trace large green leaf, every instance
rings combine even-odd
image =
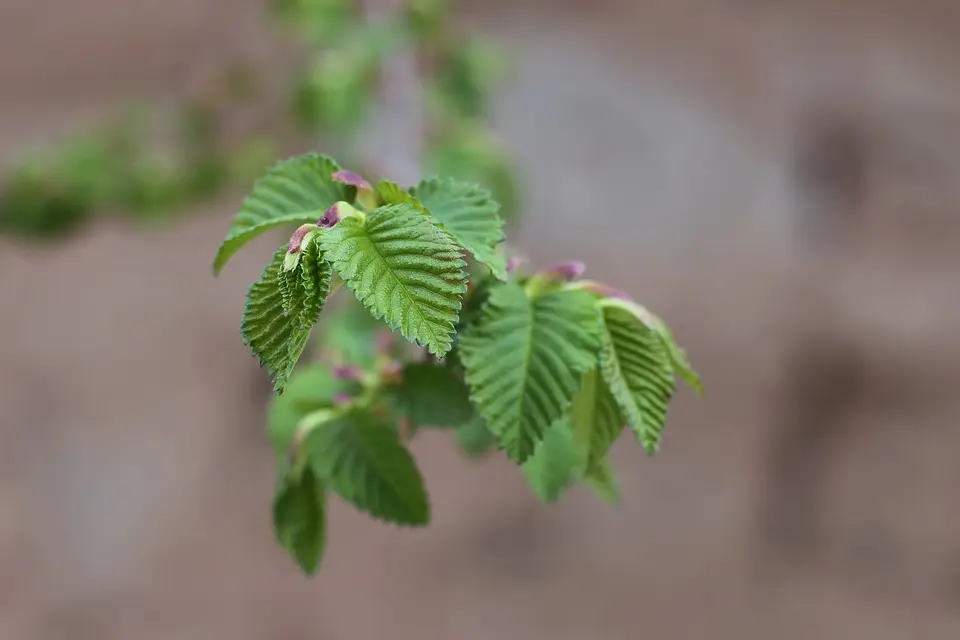
[[[314,429],[308,437],[305,445],[307,458],[311,467],[329,489],[338,494],[341,498],[378,519],[409,526],[427,525],[430,517],[429,504],[421,475],[411,455],[401,443],[394,429],[364,411],[354,410]]]
[[[494,289],[479,319],[464,332],[460,339],[461,360],[474,403],[489,427],[514,461],[522,463],[531,455],[549,425],[561,417],[580,385],[582,375],[596,364],[601,341],[600,320],[592,297],[583,291],[557,291],[531,299],[518,284],[509,283]]]
[[[444,232],[410,205],[388,205],[379,208],[366,217],[347,217],[320,236],[321,247],[347,285],[375,317],[384,319],[391,329],[398,330],[410,341],[426,347],[433,355],[442,356],[451,348],[453,330],[458,318],[462,296],[466,289],[466,278],[461,251]]]
[[[469,420],[474,413],[469,398],[469,392],[463,380],[450,368],[442,365],[427,363],[409,363],[401,371],[401,381],[388,389],[399,407],[415,427],[431,426],[438,427],[453,427]]]
[[[323,155],[309,154],[281,161],[272,167],[265,176],[256,183],[252,192],[243,202],[226,237],[219,248],[213,264],[214,274],[219,273],[231,257],[248,242],[265,232],[276,227],[298,223],[316,222],[322,215],[324,211],[336,202],[349,199],[349,187],[331,179],[331,175],[340,168],[335,161]]]
[[[325,492],[322,485],[310,469],[306,469],[303,473],[296,477],[286,477],[282,478],[273,502],[273,518],[275,534],[279,542],[296,561],[302,570],[309,575],[314,574],[319,567],[324,551],[326,539]]]
[[[434,218],[479,262],[490,268],[495,277],[503,281],[507,280],[506,261],[503,255],[497,251],[497,247],[505,238],[502,221],[498,214],[500,207],[489,191],[473,184],[453,179],[432,178],[421,182],[410,192],[426,207]]]
[[[674,370],[661,335],[641,319],[628,302],[616,300],[605,300],[600,303],[605,327],[601,366],[604,377],[628,424],[648,453],[656,453],[660,444],[670,401],[675,391]]]
[[[317,319],[330,286],[330,269],[319,257],[319,253],[305,254],[294,271],[283,273],[283,263],[287,250],[285,247],[278,250],[258,280],[249,290],[240,328],[242,339],[259,359],[261,365],[267,365],[277,393],[282,391],[305,346],[312,327]]]
[[[530,487],[541,500],[548,503],[557,501],[565,490],[578,482],[582,476],[581,453],[568,420],[563,417],[547,429],[543,439],[536,446],[534,453],[523,463],[522,468]]]

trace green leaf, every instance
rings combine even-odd
[[[420,344],[437,356],[443,356],[452,346],[452,335],[466,286],[461,250],[435,225],[410,205],[389,205],[379,208],[366,217],[365,221],[358,217],[346,218],[320,236],[321,247],[347,285],[375,317],[384,319],[391,329],[400,331],[407,340]]]
[[[388,389],[389,393],[395,397],[398,405],[415,427],[433,426],[438,427],[452,427],[470,420],[473,414],[473,409],[469,399],[469,391],[460,377],[451,369],[442,365],[426,363],[414,363],[405,365],[401,374],[401,382]]]
[[[536,495],[543,501],[549,503],[557,501],[565,490],[578,482],[582,476],[581,452],[567,418],[562,418],[547,429],[543,439],[537,444],[534,454],[523,463],[522,468],[529,484]]]
[[[581,291],[557,291],[531,299],[520,285],[510,283],[494,288],[478,321],[466,329],[460,340],[461,359],[473,401],[489,427],[514,461],[522,463],[531,455],[547,427],[561,417],[580,385],[582,375],[596,364],[601,341],[599,317],[591,295]]]
[[[659,318],[653,315],[653,327],[663,342],[670,363],[677,375],[699,394],[704,393],[701,379],[688,360],[684,350],[680,348],[668,326]]]
[[[226,237],[219,248],[213,264],[214,273],[218,274],[234,254],[248,242],[265,232],[280,226],[298,223],[316,222],[327,208],[339,201],[347,199],[348,195],[346,186],[332,180],[330,176],[340,168],[332,158],[316,154],[308,154],[281,161],[272,167],[265,176],[256,183],[252,192],[243,202]]]
[[[643,321],[631,303],[610,299],[600,302],[605,330],[601,364],[603,375],[628,424],[648,453],[656,453],[660,444],[670,401],[675,390],[674,371],[660,334]]]
[[[623,431],[624,423],[618,406],[606,382],[598,369],[594,368],[584,374],[580,388],[572,400],[570,412],[570,422],[575,441],[581,454],[581,465],[585,471],[597,465],[605,458],[613,444]]]
[[[320,564],[325,547],[326,536],[325,493],[324,489],[311,470],[307,469],[298,478],[282,478],[273,502],[273,518],[275,534],[279,542],[296,561],[302,570],[309,575],[315,574]]]
[[[584,477],[584,481],[587,486],[603,500],[609,504],[616,505],[620,503],[620,489],[616,472],[609,457],[605,457],[588,469]]]
[[[475,414],[471,419],[454,427],[454,432],[458,443],[465,453],[472,457],[484,455],[495,448],[497,444],[496,436],[490,432],[482,418]]]
[[[505,238],[502,221],[498,214],[500,207],[489,191],[477,185],[451,179],[431,178],[420,183],[410,191],[429,211],[434,218],[479,262],[490,268],[495,277],[503,281],[507,280],[505,257],[497,251],[497,247]]]
[[[386,332],[384,325],[371,315],[357,299],[352,297],[343,297],[338,300],[337,309],[329,308],[322,324],[318,327],[322,332],[324,346],[336,352],[334,358],[346,363],[369,367],[373,366],[377,356],[376,336],[378,332]]]
[[[249,289],[240,329],[243,340],[259,359],[261,366],[266,365],[273,380],[275,392],[281,393],[306,344],[312,326],[316,321],[330,284],[330,271],[320,259],[301,259],[296,270],[285,274],[282,269],[287,250],[285,246],[278,250],[258,281]],[[296,287],[284,279],[300,277]]]
[[[307,439],[306,450],[310,465],[328,488],[336,493],[344,500],[377,519],[409,526],[420,526],[429,523],[430,509],[422,478],[412,457],[391,427],[362,410],[354,410],[313,430]]]
[[[326,365],[312,364],[297,368],[289,379],[282,395],[274,396],[268,407],[267,418],[267,430],[270,441],[278,457],[285,459],[289,454],[301,421],[307,415],[317,410],[333,408],[333,395],[344,392],[356,395],[362,387],[357,381],[337,379]]]

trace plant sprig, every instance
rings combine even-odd
[[[271,375],[277,394],[269,410],[268,429],[280,469],[273,512],[277,538],[308,575],[319,568],[326,543],[326,497],[331,493],[374,518],[401,526],[426,526],[430,520],[430,505],[424,481],[406,443],[424,428],[451,428],[468,454],[502,449],[522,470],[535,494],[548,503],[559,499],[567,489],[582,482],[607,501],[616,502],[620,492],[608,451],[627,429],[650,454],[658,451],[678,376],[700,391],[700,381],[663,321],[617,289],[583,278],[584,265],[571,261],[530,272],[506,252],[498,202],[480,186],[453,179],[430,178],[406,189],[386,179],[373,184],[324,155],[310,154],[278,162],[245,200],[214,261],[215,272],[254,237],[282,225],[299,224],[249,291],[240,334]],[[336,286],[337,282],[359,302],[347,323],[325,327],[326,360],[296,368],[309,338]]]

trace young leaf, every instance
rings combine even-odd
[[[281,161],[273,166],[264,177],[255,184],[252,192],[243,202],[226,237],[219,248],[213,264],[214,273],[218,274],[234,254],[247,243],[264,232],[280,226],[296,223],[316,222],[327,208],[339,201],[349,199],[348,187],[331,179],[331,175],[340,169],[336,162],[325,156],[314,153]]]
[[[410,190],[411,194],[421,202],[438,222],[479,262],[489,267],[496,278],[503,281],[507,279],[506,260],[497,250],[497,246],[505,239],[503,223],[498,214],[500,206],[488,191],[476,185],[452,179],[433,178],[421,182]]]
[[[600,303],[605,329],[603,350],[601,354],[601,368],[605,379],[628,424],[649,454],[656,452],[661,441],[669,403],[675,390],[674,371],[660,335],[640,318],[631,307],[632,303],[609,299]]]
[[[581,451],[576,442],[570,424],[566,418],[562,418],[547,429],[543,439],[537,444],[534,454],[523,463],[522,468],[529,484],[536,495],[543,501],[549,503],[557,501],[565,490],[578,482],[582,476]]]
[[[387,390],[395,397],[399,407],[415,427],[433,426],[438,427],[452,427],[470,420],[473,414],[473,409],[469,399],[469,392],[465,384],[455,372],[446,366],[426,363],[412,363],[406,365],[401,372],[401,381]]]
[[[310,332],[309,328],[302,328],[302,319],[299,313],[288,312],[285,308],[283,289],[281,283],[283,276],[282,267],[287,250],[285,246],[277,251],[257,282],[253,284],[249,290],[240,329],[243,340],[259,359],[261,366],[266,365],[273,380],[275,392],[281,393],[287,380],[304,348]]]
[[[275,534],[279,542],[296,561],[305,574],[312,575],[316,573],[324,552],[326,535],[325,492],[323,487],[310,469],[306,469],[298,478],[283,478],[275,496],[272,509]]]
[[[620,490],[616,472],[609,457],[605,457],[597,463],[589,468],[584,477],[584,481],[587,486],[603,500],[609,504],[616,505],[620,503]]]
[[[471,419],[454,427],[454,432],[458,443],[466,454],[473,457],[484,455],[495,448],[497,444],[496,437],[490,432],[482,418],[475,414]]]
[[[693,368],[687,358],[685,351],[679,347],[672,333],[666,324],[660,319],[653,316],[653,326],[663,343],[669,360],[676,374],[698,393],[702,395],[703,387],[699,375]]]
[[[359,383],[353,380],[344,380],[336,378],[328,366],[316,364],[298,367],[289,379],[282,395],[274,396],[269,406],[267,416],[267,430],[270,441],[278,457],[285,459],[290,453],[300,422],[307,414],[322,409],[328,409],[334,407],[334,396],[339,393],[346,393],[354,395],[360,391],[361,387]]]
[[[410,341],[426,347],[434,355],[443,356],[453,344],[451,337],[461,304],[461,298],[466,289],[464,262],[459,248],[435,225],[410,205],[387,205],[374,211],[364,220],[358,217],[347,217],[319,237],[327,260],[331,261],[347,285],[375,317],[384,319],[391,329],[398,330]]]
[[[584,471],[593,468],[605,458],[610,448],[623,431],[624,425],[619,408],[606,382],[598,369],[594,367],[583,376],[580,388],[572,400],[570,412],[570,423],[574,438],[581,455],[581,466]]]
[[[596,364],[601,341],[599,317],[591,295],[581,291],[557,291],[531,299],[519,284],[509,283],[494,289],[479,319],[460,338],[461,360],[474,403],[488,426],[514,461],[521,464],[531,455],[547,427],[560,418],[580,385],[582,375]]]
[[[329,489],[338,494],[341,498],[378,519],[408,526],[420,526],[428,523],[430,515],[429,504],[421,476],[413,459],[392,428],[364,411],[354,410],[312,431],[306,442],[306,453],[311,467]]]

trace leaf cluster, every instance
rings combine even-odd
[[[250,288],[241,324],[242,338],[271,374],[277,394],[269,411],[268,428],[279,466],[274,521],[278,539],[308,574],[317,570],[324,552],[327,495],[332,494],[376,519],[402,526],[424,526],[431,518],[425,483],[407,443],[423,428],[451,429],[465,452],[501,450],[520,467],[534,492],[546,502],[557,500],[565,490],[581,482],[612,503],[618,499],[617,479],[608,452],[627,429],[651,455],[658,450],[678,376],[699,390],[699,380],[662,319],[605,285],[582,279],[583,265],[570,262],[528,273],[507,257],[498,205],[489,192],[474,183],[432,177],[406,189],[386,179],[374,185],[325,156],[310,154],[277,163],[245,199],[213,263],[216,272],[247,242],[270,229],[300,224]],[[340,336],[335,360],[296,367],[315,325],[323,327],[328,297],[346,289],[359,303],[346,325],[327,327],[324,336]]]

